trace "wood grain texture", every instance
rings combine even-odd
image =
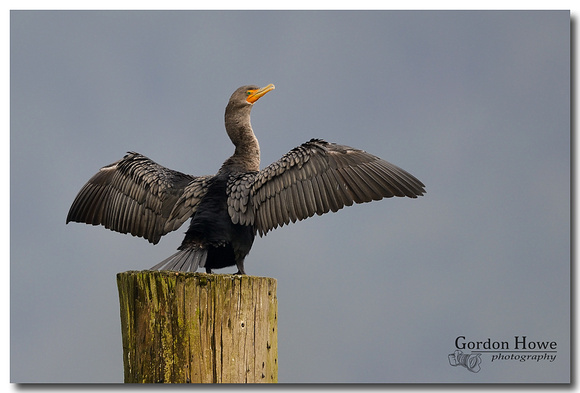
[[[130,271],[117,274],[121,314],[125,383],[244,383],[277,382],[277,311],[276,280],[272,278],[249,276],[159,271]]]

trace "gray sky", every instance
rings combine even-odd
[[[213,174],[234,150],[223,127],[223,111],[230,95],[239,85],[275,83],[276,89],[254,105],[252,123],[262,149],[262,167],[313,136],[363,149],[408,170],[426,184],[427,195],[415,200],[399,198],[355,206],[278,229],[257,240],[246,262],[246,273],[278,279],[279,382],[567,382],[570,368],[570,15],[566,12],[36,12],[11,12],[11,381],[16,382],[122,382],[123,374],[119,311],[115,273],[148,268],[175,251],[187,226],[164,237],[156,247],[138,238],[87,225],[64,224],[69,207],[80,188],[101,167],[122,157],[127,150],[137,151],[170,168],[197,175]],[[529,341],[557,341],[555,361],[495,361],[485,352],[478,374],[448,363],[458,335],[470,341],[514,341],[514,336],[526,336]]]

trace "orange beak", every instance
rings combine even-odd
[[[254,103],[260,98],[264,95],[270,91],[275,89],[275,87],[272,83],[262,88],[255,90],[251,90],[249,96],[247,96],[246,101],[253,104]]]

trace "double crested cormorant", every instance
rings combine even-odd
[[[96,225],[103,225],[108,229],[141,237],[156,245],[164,234],[178,229],[189,217],[191,222],[184,239],[177,252],[152,268],[163,270],[194,271],[203,266],[209,274],[212,269],[236,265],[240,274],[245,274],[244,259],[250,250],[256,233],[263,235],[279,226],[331,211],[335,212],[346,206],[394,196],[415,198],[425,193],[423,183],[404,170],[364,151],[315,138],[291,150],[279,160],[260,170],[260,149],[250,123],[252,104],[275,87],[271,84],[263,88],[251,85],[240,87],[232,94],[225,112],[225,125],[228,135],[235,146],[235,153],[225,161],[215,176],[192,176],[166,168],[135,152],[130,152],[122,159],[99,170],[79,192],[70,209],[66,220]]]

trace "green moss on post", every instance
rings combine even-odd
[[[277,311],[276,280],[272,278],[249,276],[159,271],[128,271],[117,275],[120,302],[125,383],[241,383],[277,382]]]

